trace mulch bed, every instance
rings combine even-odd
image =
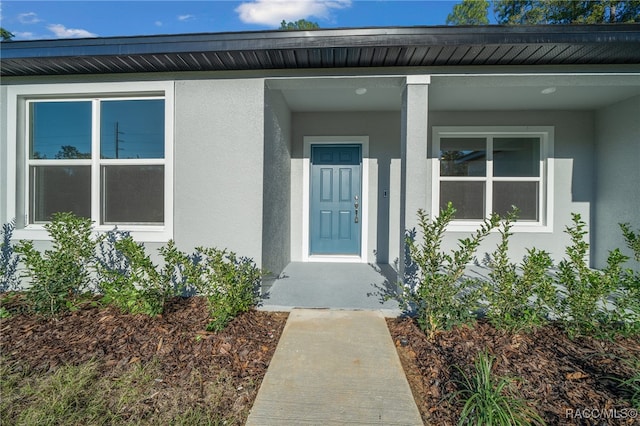
[[[287,318],[287,313],[251,311],[239,316],[221,333],[205,332],[209,320],[205,300],[197,297],[172,299],[163,315],[156,317],[124,314],[116,309],[88,305],[54,320],[18,314],[0,321],[0,354],[5,362],[15,363],[16,367],[50,373],[65,364],[79,364],[93,360],[102,372],[109,374],[137,363],[157,362],[161,371],[160,384],[168,394],[178,397],[177,390],[186,395],[197,395],[201,390],[202,382],[215,381],[221,371],[233,382],[234,393],[226,395],[223,405],[233,412],[247,412],[253,402],[273,354]],[[455,425],[462,405],[450,397],[457,389],[456,381],[461,378],[454,365],[469,373],[479,352],[485,349],[496,357],[494,373],[517,378],[518,391],[549,424],[622,425],[639,423],[638,419],[583,419],[567,417],[567,410],[614,409],[619,413],[630,408],[629,397],[614,379],[627,378],[636,373],[631,360],[640,358],[640,342],[634,339],[600,340],[589,338],[569,339],[563,331],[553,326],[544,327],[530,334],[511,334],[497,330],[485,322],[479,322],[473,327],[462,327],[438,334],[432,343],[410,318],[388,319],[388,325],[425,424]],[[202,380],[193,381],[193,371],[198,372]]]
[[[520,395],[551,425],[565,424],[606,425],[640,424],[640,417],[630,419],[633,408],[629,401],[630,397],[615,379],[628,378],[635,374],[640,353],[640,343],[637,339],[621,338],[611,341],[582,337],[571,340],[556,326],[547,326],[529,334],[513,334],[497,330],[486,322],[479,322],[473,327],[461,327],[437,334],[432,343],[410,318],[388,319],[389,327],[425,424],[453,425],[457,423],[462,406],[459,401],[452,400],[451,395],[458,390],[456,383],[462,377],[453,366],[457,365],[469,375],[479,352],[485,350],[496,358],[493,371],[498,375],[519,378],[515,383]],[[609,410],[619,418],[608,419],[598,410]]]
[[[79,310],[54,319],[19,314],[0,321],[0,353],[6,362],[16,363],[17,367],[43,372],[51,372],[65,364],[77,365],[93,360],[101,372],[107,373],[123,369],[132,364],[157,362],[162,372],[160,380],[165,388],[196,394],[202,384],[191,379],[194,370],[201,375],[203,381],[215,381],[222,370],[233,382],[238,395],[228,395],[228,406],[236,411],[251,407],[273,354],[287,318],[286,313],[252,311],[239,315],[220,334],[205,331],[209,319],[205,300],[197,297],[175,299],[169,302],[163,315],[155,317],[125,314],[114,308],[86,305]]]

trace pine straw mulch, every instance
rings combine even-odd
[[[52,372],[64,364],[78,365],[91,361],[96,362],[99,371],[106,375],[125,369],[129,366],[156,363],[162,375],[156,380],[159,387],[157,401],[158,405],[163,396],[170,395],[172,399],[187,398],[192,399],[201,393],[203,386],[216,382],[222,375],[233,382],[233,391],[219,397],[223,399],[218,405],[232,411],[232,418],[242,411],[245,416],[252,404],[274,352],[287,317],[287,313],[262,312],[253,310],[238,316],[220,334],[205,331],[209,319],[205,300],[197,297],[175,299],[169,302],[163,314],[156,317],[125,314],[112,307],[99,307],[88,304],[76,311],[54,319],[18,314],[0,321],[0,355],[4,362],[15,364],[15,368],[41,372]],[[199,378],[194,381],[194,371]]]
[[[633,413],[629,393],[624,390],[615,379],[626,379],[636,374],[640,357],[640,343],[637,339],[619,338],[614,341],[582,337],[571,340],[559,327],[547,326],[529,334],[513,334],[497,330],[486,322],[480,322],[472,327],[461,327],[437,334],[432,343],[411,319],[388,319],[388,325],[425,424],[442,425],[455,425],[462,408],[460,402],[451,399],[451,395],[458,390],[456,383],[461,380],[461,374],[452,366],[457,365],[469,375],[479,351],[487,351],[496,358],[493,371],[498,375],[516,378],[517,391],[544,419],[549,425],[579,424],[616,425],[640,424],[640,418],[619,418]],[[585,416],[598,416],[599,412],[585,411],[612,409],[619,419],[581,418],[572,413],[582,412]]]

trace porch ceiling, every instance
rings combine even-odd
[[[640,96],[640,74],[568,75],[544,74],[540,75],[468,75],[446,76],[432,75],[429,90],[429,109],[433,111],[499,110],[595,110],[635,96]],[[400,111],[405,78],[380,76],[365,78],[304,78],[292,80],[279,80],[268,83],[269,88],[281,90],[291,110],[296,112],[361,111]],[[358,95],[357,89],[366,89],[366,93]],[[542,91],[552,91],[546,94]]]

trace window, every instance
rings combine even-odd
[[[29,223],[40,223],[48,221],[55,212],[70,211],[80,216],[91,218],[98,224],[164,224],[164,99],[126,99],[122,100],[94,99],[95,100],[29,101],[29,215]],[[99,193],[93,195],[91,181],[97,175],[100,182]],[[92,213],[92,202],[94,198],[99,200],[100,209],[96,218]],[[99,126],[99,131],[94,131],[93,126]]]
[[[434,169],[434,211],[441,211],[450,201],[457,210],[453,226],[475,225],[494,212],[503,215],[510,211],[513,205],[519,209],[518,226],[546,226],[550,216],[547,212],[550,191],[546,186],[549,168],[547,164],[552,140],[552,129],[548,128],[527,129],[507,128],[434,128],[434,157],[437,161],[437,165]]]
[[[133,84],[121,83],[70,84],[21,86],[9,90],[9,106],[16,109],[18,126],[15,130],[15,149],[9,146],[9,158],[15,158],[15,173],[9,172],[11,193],[7,195],[9,217],[18,217],[18,238],[41,238],[42,225],[50,220],[53,213],[65,211],[91,219],[98,229],[106,230],[115,227],[132,232],[147,241],[164,241],[172,237],[172,143],[173,83],[145,82]],[[74,93],[97,93],[93,95],[74,96]]]

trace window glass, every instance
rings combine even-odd
[[[484,203],[485,193],[485,182],[481,181],[442,181],[440,184],[440,210],[446,208],[448,202],[452,202],[453,206],[456,210],[455,219],[482,219],[485,215],[485,207]]]
[[[158,99],[148,99],[146,100],[133,100],[101,101],[101,110],[100,131],[101,137],[101,159],[137,159],[164,158],[164,100]]]
[[[495,138],[493,142],[494,176],[499,177],[536,177],[540,175],[540,142],[539,138]]]
[[[443,138],[440,142],[440,176],[486,176],[486,138]]]
[[[31,123],[29,159],[74,159],[91,158],[91,123],[92,107],[90,101],[81,101],[77,102],[31,102]]]
[[[538,182],[510,182],[496,181],[493,186],[493,210],[502,216],[506,215],[511,210],[513,205],[519,209],[518,220],[529,220],[536,221],[539,219],[538,214],[539,209],[538,202],[539,198],[538,190],[539,186]]]
[[[31,177],[30,200],[31,211],[30,216],[31,223],[45,222],[50,220],[53,213],[60,212],[71,212],[79,216],[89,218],[91,217],[91,166],[31,166],[30,171]]]
[[[103,188],[102,199],[103,223],[107,224],[124,223],[162,223],[164,219],[164,166],[160,165],[130,165],[125,166],[102,166]]]

